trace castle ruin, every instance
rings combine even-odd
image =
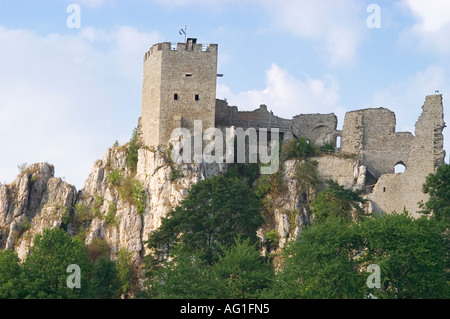
[[[356,161],[365,168],[364,186],[371,205],[371,210],[377,213],[408,210],[414,216],[419,209],[418,202],[427,200],[427,195],[422,192],[422,186],[426,177],[444,163],[443,137],[442,132],[444,127],[442,94],[426,96],[421,115],[416,123],[414,136],[411,132],[396,132],[396,118],[393,112],[385,108],[371,108],[346,112],[342,130],[337,130],[337,117],[333,114],[299,114],[290,119],[284,119],[275,115],[264,105],[253,111],[239,111],[236,106],[229,106],[227,101],[216,99],[216,87],[218,44],[198,45],[195,39],[188,39],[186,43],[172,44],[168,42],[153,45],[144,57],[142,104],[142,111],[139,128],[143,143],[147,146],[154,147],[163,146],[169,143],[173,129],[183,127],[193,131],[193,120],[202,120],[204,129],[211,127],[236,127],[262,129],[278,128],[284,136],[303,137],[318,145],[329,143],[337,147],[338,152],[354,155]],[[394,168],[399,163],[406,167],[405,172],[395,174]],[[337,142],[338,138],[342,139],[339,146]]]

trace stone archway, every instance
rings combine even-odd
[[[402,173],[406,171],[406,166],[403,161],[401,161],[397,162],[394,166],[394,172],[395,174]]]
[[[334,132],[328,126],[324,125],[322,125],[315,127],[311,132],[311,140],[317,145],[322,145],[326,143],[335,142],[332,140],[332,136],[329,136]]]

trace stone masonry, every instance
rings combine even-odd
[[[337,147],[337,137],[342,139],[338,152],[352,154],[357,162],[349,166],[349,176],[338,175],[338,179],[350,187],[365,187],[373,212],[400,212],[405,208],[413,215],[419,210],[418,201],[425,201],[428,197],[421,191],[427,175],[435,172],[437,168],[444,163],[443,137],[442,132],[444,127],[442,95],[428,95],[422,108],[422,113],[416,124],[415,135],[410,132],[396,132],[396,118],[393,112],[385,108],[372,108],[353,111],[346,113],[342,131],[337,130],[337,117],[333,114],[299,114],[290,119],[284,119],[275,115],[264,105],[253,111],[239,111],[236,106],[229,106],[227,101],[216,99],[217,56],[218,48],[217,43],[204,46],[196,43],[196,39],[188,39],[187,43],[178,43],[175,47],[167,42],[153,45],[144,57],[144,68],[142,106],[142,114],[139,124],[139,135],[145,146],[164,146],[170,142],[173,128],[183,127],[189,129],[192,133],[194,120],[201,120],[203,129],[214,127],[236,127],[262,129],[278,128],[285,137],[303,137],[318,145],[330,143]],[[326,160],[321,167],[326,171],[321,172],[323,176],[335,176]],[[394,174],[394,166],[401,164],[407,168],[404,173]]]
[[[371,163],[377,164],[381,161],[387,171],[390,167],[390,171],[380,176],[372,192],[367,196],[373,205],[372,210],[376,212],[383,211],[389,213],[393,211],[402,212],[404,208],[415,217],[419,209],[418,202],[427,200],[428,196],[422,192],[422,186],[430,173],[435,173],[438,167],[444,164],[445,152],[443,148],[443,136],[442,132],[445,126],[443,115],[443,108],[442,95],[429,95],[426,99],[422,109],[422,113],[415,125],[415,136],[409,133],[391,133],[391,135],[383,135],[378,137],[379,146],[383,151],[383,158],[372,152],[365,154],[365,162],[368,169],[374,167]],[[403,162],[406,167],[405,172],[394,174],[393,167],[397,162]],[[364,155],[365,149],[364,141],[368,141],[368,136],[363,136],[362,148],[358,155]],[[344,143],[348,141],[348,137],[344,140],[346,133],[344,129],[343,135],[343,147],[346,147]],[[376,147],[375,143],[372,139],[371,146]],[[376,128],[377,123],[371,124]],[[385,142],[390,140],[391,144]],[[380,164],[375,167],[382,167]]]
[[[216,103],[215,122],[216,126],[228,127],[231,126],[246,128],[252,127],[257,129],[262,128],[279,128],[281,133],[289,132],[298,137],[304,137],[318,145],[322,145],[326,143],[330,143],[335,144],[337,138],[341,132],[337,130],[337,117],[333,114],[302,114],[294,116],[293,119],[284,119],[275,115],[267,109],[267,105],[261,105],[258,109],[251,111],[239,111],[236,106],[229,106],[226,101],[217,99]]]
[[[174,128],[183,127],[193,130],[194,120],[202,120],[205,128],[214,126],[217,67],[217,44],[211,44],[204,46],[196,43],[196,39],[188,39],[187,43],[178,43],[175,48],[168,42],[160,43],[153,45],[144,57],[141,126],[144,144],[148,146],[158,146],[167,144]]]

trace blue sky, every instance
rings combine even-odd
[[[439,91],[443,94],[446,120],[449,124],[450,68],[450,0],[434,0],[360,1],[354,0],[172,0],[89,0],[0,0],[0,182],[10,183],[18,173],[17,165],[23,163],[48,162],[55,165],[56,175],[81,188],[95,160],[102,158],[105,150],[117,140],[122,144],[128,141],[140,115],[143,55],[152,44],[165,41],[181,43],[184,39],[177,30],[187,24],[188,36],[197,38],[200,43],[219,43],[219,72],[225,75],[218,79],[217,96],[244,110],[252,110],[265,103],[275,114],[287,118],[302,113],[336,113],[341,127],[345,111],[371,107],[387,107],[397,114],[397,131],[413,131],[426,95]],[[71,13],[65,11],[70,4],[80,5],[81,28],[69,28],[65,22]],[[372,12],[366,12],[369,4],[376,4],[381,10],[381,28],[368,28],[367,21]],[[445,129],[445,149],[450,152],[449,133]]]

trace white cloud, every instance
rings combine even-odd
[[[422,31],[427,32],[434,32],[440,30],[450,23],[450,2],[446,0],[403,0],[402,5],[408,8],[412,13],[419,21],[418,26]]]
[[[321,42],[320,48],[327,54],[328,62],[332,65],[349,64],[355,59],[359,43],[362,39],[363,32],[366,29],[365,20],[367,14],[362,4],[352,0],[322,0],[318,1],[302,0],[295,1],[285,0],[273,1],[269,0],[260,1],[265,6],[270,17],[274,22],[277,27],[288,31],[295,36],[315,40]]]
[[[130,135],[132,127],[127,127],[131,121],[137,123],[140,109],[140,93],[122,94],[128,90],[138,90],[141,84],[142,64],[142,56],[149,46],[158,41],[158,36],[155,32],[144,33],[130,27],[119,27],[113,31],[103,31],[90,28],[82,29],[74,35],[50,34],[42,37],[30,31],[6,29],[0,26],[0,42],[4,44],[0,51],[0,144],[2,149],[0,159],[0,182],[11,182],[17,173],[17,165],[24,162],[30,163],[47,161],[55,166],[57,176],[65,176],[67,181],[81,187],[94,161],[101,156],[107,147],[123,136]],[[125,104],[134,101],[133,105]]]
[[[286,118],[291,118],[295,115],[307,113],[335,113],[341,118],[344,112],[343,108],[339,106],[339,86],[336,80],[330,76],[327,76],[323,79],[316,79],[308,78],[303,81],[295,78],[286,70],[281,68],[275,64],[272,64],[271,68],[266,71],[266,88],[263,90],[253,90],[245,92],[236,93],[232,92],[226,85],[218,85],[217,94],[218,98],[227,98],[228,104],[238,106],[239,110],[252,110],[257,108],[262,104],[266,104],[268,108],[273,111],[275,115]]]
[[[406,28],[401,35],[400,39],[403,43],[407,43],[425,52],[434,52],[440,54],[446,54],[450,53],[450,38],[448,35],[450,32],[450,1],[442,0],[401,0],[400,5],[408,10],[413,15],[416,20],[416,24],[409,28]]]

